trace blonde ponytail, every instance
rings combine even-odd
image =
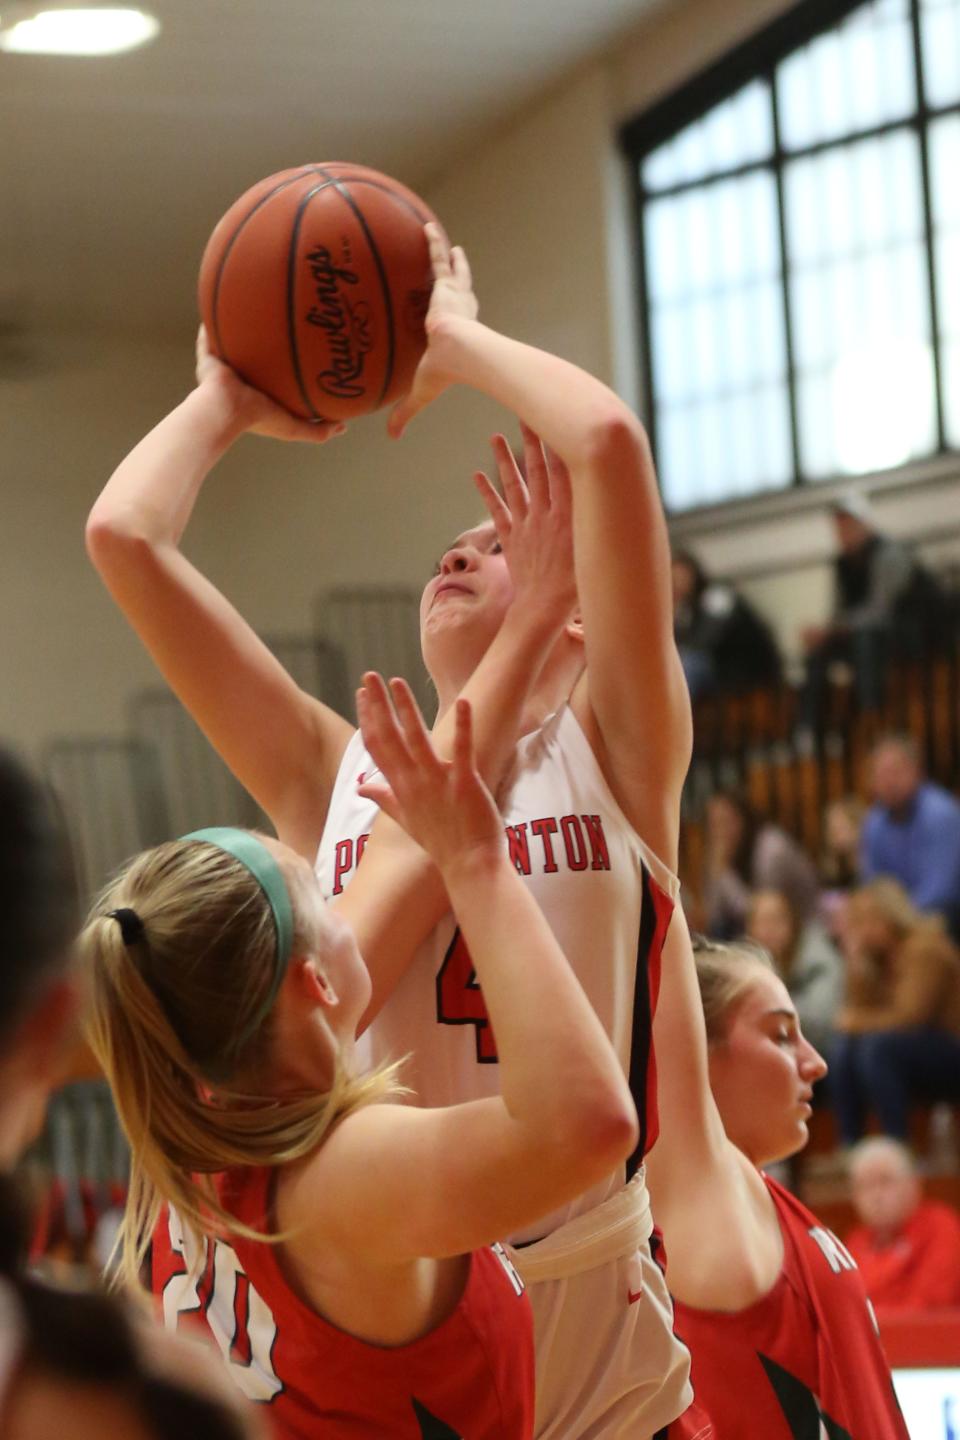
[[[135,1285],[161,1208],[167,1202],[194,1234],[233,1232],[264,1240],[277,1239],[240,1224],[219,1202],[212,1176],[238,1166],[280,1166],[315,1150],[335,1123],[361,1106],[399,1091],[395,1066],[354,1077],[337,1057],[330,1091],[280,1097],[257,1095],[257,1081],[271,1055],[272,1014],[251,1028],[275,977],[277,934],[269,904],[257,880],[239,860],[212,845],[187,840],[164,844],[135,858],[98,898],[79,942],[90,985],[88,1029],[91,1044],[107,1076],[132,1154],[129,1194],[120,1237],[120,1278]],[[294,869],[284,872],[294,914],[294,953],[317,952],[324,939],[323,903]],[[133,912],[140,926],[125,941],[117,912]],[[235,1037],[248,1035],[238,1048]]]

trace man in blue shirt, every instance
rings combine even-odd
[[[861,868],[863,881],[886,874],[900,881],[919,910],[940,912],[954,936],[960,935],[960,804],[950,792],[924,779],[918,746],[910,735],[889,735],[878,741],[871,758],[871,778],[875,801],[864,822],[861,843]]]

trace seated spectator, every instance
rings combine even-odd
[[[820,904],[820,917],[829,935],[835,940],[839,940],[847,898],[860,881],[860,854],[862,825],[867,808],[855,794],[829,803],[823,815],[824,845],[819,867],[821,885]]]
[[[775,888],[755,892],[748,911],[746,934],[768,952],[793,1001],[803,1033],[818,1052],[829,1062],[833,1047],[835,1018],[842,1000],[843,972],[841,956],[818,920],[811,918],[804,922],[795,912],[787,895]]]
[[[848,795],[827,805],[823,813],[824,845],[820,863],[821,884],[831,889],[849,891],[859,884],[861,836],[866,807],[857,795]]]
[[[717,790],[707,803],[703,889],[704,928],[710,937],[719,940],[734,939],[743,933],[753,891],[775,889],[785,894],[798,917],[805,921],[815,910],[818,891],[815,868],[800,846],[783,830],[771,822],[759,820],[741,796],[730,790]]]
[[[864,820],[861,845],[861,872],[863,880],[885,875],[898,879],[918,910],[940,912],[954,936],[960,935],[960,803],[948,791],[924,779],[918,745],[910,735],[891,734],[880,739],[871,755],[871,783],[875,802]]]
[[[835,562],[835,593],[833,615],[825,625],[807,626],[800,636],[807,661],[806,681],[801,699],[801,723],[810,733],[821,733],[829,670],[838,660],[852,666],[858,704],[863,711],[877,712],[883,701],[888,661],[892,653],[913,655],[934,649],[944,628],[947,612],[945,597],[935,578],[901,543],[879,532],[870,502],[865,495],[853,492],[832,506],[838,553]]]
[[[692,700],[696,700],[708,694],[737,692],[779,684],[782,672],[781,656],[771,628],[751,604],[730,585],[709,580],[699,561],[688,551],[676,551],[672,563],[675,638]]]
[[[830,1085],[843,1143],[850,1146],[863,1136],[868,1112],[873,1110],[883,1132],[905,1141],[908,1136],[910,1107],[913,1102],[960,1098],[960,952],[945,932],[939,918],[920,916],[899,884],[890,879],[878,879],[852,894],[843,931],[846,968],[846,1001],[838,1016]]]
[[[845,1240],[860,1269],[865,1288],[880,1317],[902,1310],[923,1311],[960,1306],[960,1215],[949,1205],[924,1197],[911,1151],[898,1142],[887,1137],[871,1137],[859,1143],[849,1155],[850,1194],[860,1223]]]

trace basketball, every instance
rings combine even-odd
[[[424,224],[436,218],[418,196],[390,177],[361,166],[334,162],[301,166],[271,175],[244,193],[217,223],[204,252],[199,275],[199,308],[212,351],[251,384],[297,416],[308,419],[347,420],[376,410],[406,393],[426,343],[424,320],[433,284]]]

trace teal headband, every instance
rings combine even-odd
[[[183,842],[196,841],[208,843],[233,856],[254,876],[268,901],[274,920],[276,939],[273,976],[268,990],[260,1006],[234,1039],[233,1049],[236,1053],[258,1028],[272,1007],[292,954],[294,931],[293,911],[287,886],[279,865],[265,845],[250,832],[236,827],[213,827],[192,832],[179,838]]]

